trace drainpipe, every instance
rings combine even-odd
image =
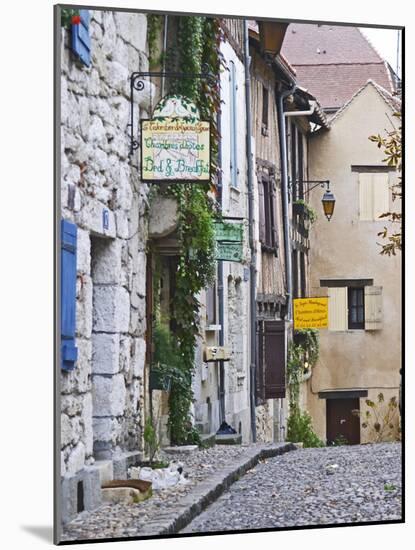
[[[163,51],[164,55],[163,56],[162,71],[165,72],[166,68],[166,61],[167,43],[168,21],[168,15],[164,15],[164,23],[163,44]],[[165,87],[165,78],[163,75],[161,83],[161,95],[162,99],[164,97]]]
[[[223,261],[219,259],[217,267],[219,313],[219,323],[220,327],[219,338],[219,346],[224,346],[224,305],[223,266]],[[225,419],[225,387],[224,362],[222,359],[219,363],[219,423],[221,426]],[[221,137],[219,138],[218,157],[219,172],[218,175],[218,185],[220,210],[222,213],[223,201],[223,191],[222,168],[222,156]],[[217,121],[218,128],[221,129],[221,113],[219,110]]]
[[[311,108],[309,110],[303,111],[292,111],[284,112],[284,116],[286,117],[299,116],[307,116],[313,114],[315,110],[316,106],[316,101],[310,101]]]
[[[256,254],[254,236],[254,206],[253,183],[253,165],[251,141],[252,132],[251,103],[250,67],[251,59],[249,53],[249,44],[248,21],[244,20],[244,58],[245,80],[246,133],[246,148],[248,163],[247,177],[248,189],[248,206],[249,228],[249,243],[251,255],[250,268],[250,340],[251,344],[250,363],[250,398],[251,426],[252,440],[256,443],[256,415],[255,404],[256,358]]]
[[[287,309],[288,321],[292,321],[292,265],[291,246],[290,227],[289,212],[288,189],[288,173],[287,152],[286,131],[285,116],[283,104],[284,99],[293,93],[297,87],[294,82],[290,89],[280,92],[277,96],[277,102],[278,118],[280,134],[281,164],[282,190],[282,196],[284,237],[285,259],[287,279],[287,300],[288,298]]]

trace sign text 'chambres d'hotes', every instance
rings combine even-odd
[[[208,182],[210,178],[210,123],[199,119],[199,115],[195,106],[184,98],[173,96],[164,100],[161,108],[156,109],[152,119],[142,121],[141,128],[141,168],[142,180],[151,182],[164,181]]]

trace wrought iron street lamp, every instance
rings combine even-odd
[[[305,194],[307,194],[314,189],[319,186],[323,187],[326,186],[326,190],[322,199],[323,211],[329,222],[331,220],[334,210],[336,200],[333,194],[330,190],[330,180],[312,180],[304,181],[303,179],[302,183],[310,184],[316,184],[311,187],[309,187]],[[296,184],[298,185],[299,181],[297,180]]]

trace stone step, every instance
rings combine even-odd
[[[242,435],[240,434],[224,434],[220,435],[216,434],[215,437],[216,444],[229,445],[237,445],[242,443]]]
[[[212,434],[200,434],[200,437],[203,447],[211,447],[215,445],[216,441],[216,434],[214,433],[210,433]]]
[[[112,460],[95,460],[94,467],[98,469],[100,478],[100,482],[101,486],[113,480],[114,479],[113,464]]]

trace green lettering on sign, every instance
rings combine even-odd
[[[241,262],[243,254],[242,243],[228,242],[217,242],[216,251],[216,260],[232,261]]]
[[[217,241],[223,241],[242,242],[243,238],[243,224],[235,224],[220,222],[215,222],[214,226],[215,232],[215,237]]]

